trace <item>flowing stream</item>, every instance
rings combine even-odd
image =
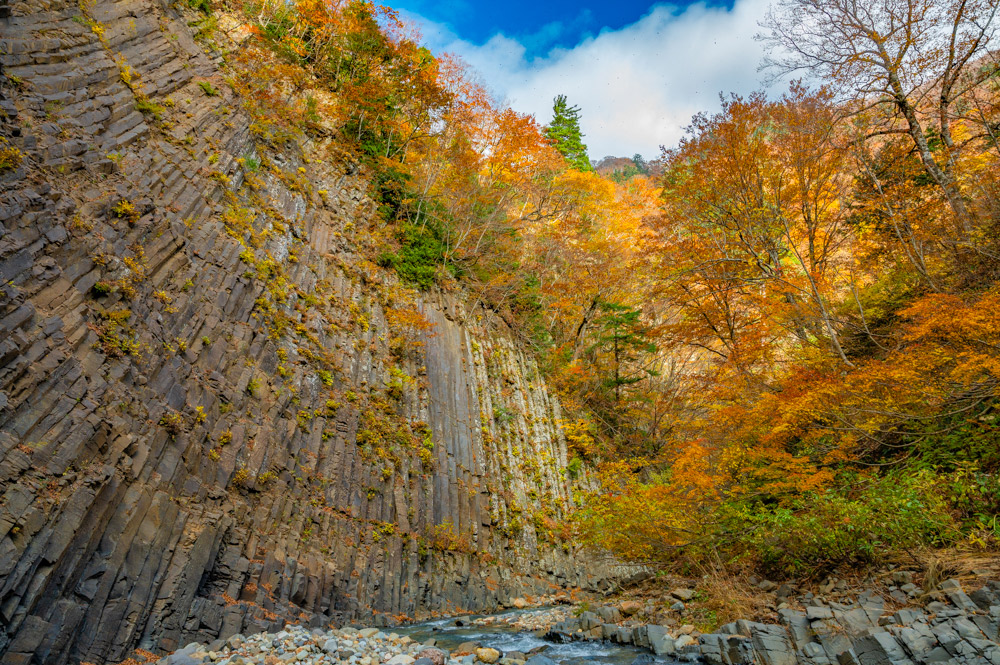
[[[568,643],[556,643],[535,636],[533,632],[519,629],[502,622],[486,625],[470,624],[473,620],[487,616],[501,616],[505,618],[534,612],[538,610],[515,610],[496,615],[480,615],[443,619],[417,624],[395,630],[400,634],[424,642],[429,639],[434,638],[438,647],[449,652],[466,642],[478,642],[484,647],[492,647],[504,654],[511,652],[527,653],[539,647],[548,647],[542,654],[562,665],[630,665],[638,658],[638,663],[660,663],[673,665],[681,662],[673,658],[662,656],[655,656],[648,650],[631,646],[614,644],[607,641],[576,641]],[[460,626],[455,621],[460,621],[464,624]]]

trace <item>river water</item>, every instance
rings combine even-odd
[[[449,652],[465,642],[479,642],[483,646],[497,649],[502,653],[517,651],[525,653],[542,646],[548,647],[542,654],[562,665],[630,665],[640,657],[639,663],[660,663],[673,665],[680,662],[672,658],[654,656],[649,650],[602,641],[576,641],[564,644],[551,642],[535,636],[532,632],[519,630],[500,621],[491,625],[468,625],[480,616],[461,617],[463,625],[458,627],[455,618],[437,620],[395,629],[397,633],[425,643],[430,638],[435,639],[438,647]],[[508,617],[526,613],[533,610],[515,610],[498,616]]]

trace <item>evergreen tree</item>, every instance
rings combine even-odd
[[[600,308],[603,313],[596,321],[599,331],[597,340],[591,349],[596,349],[607,355],[611,365],[611,376],[602,382],[605,387],[613,389],[615,404],[621,401],[621,387],[637,383],[653,373],[641,367],[636,367],[643,355],[655,353],[658,347],[649,340],[649,329],[640,321],[640,310],[624,305],[611,302],[600,302]]]
[[[545,137],[552,141],[555,147],[573,167],[581,171],[591,171],[592,167],[587,152],[587,147],[582,140],[583,136],[579,124],[580,108],[576,106],[569,106],[565,95],[558,95],[554,100],[552,121],[544,130]]]

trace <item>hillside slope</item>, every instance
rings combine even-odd
[[[558,402],[539,377],[534,362],[453,295],[414,295],[356,251],[377,219],[361,174],[327,157],[324,144],[290,145],[275,157],[257,152],[248,118],[221,78],[218,55],[203,50],[179,9],[155,0],[30,0],[7,7],[1,20],[3,133],[14,156],[0,174],[0,663],[120,661],[137,647],[160,651],[229,634],[264,630],[295,616],[317,624],[359,618],[381,622],[438,612],[493,608],[515,596],[565,587],[606,588],[612,578],[628,572],[587,561],[547,527],[562,517],[572,498]]]

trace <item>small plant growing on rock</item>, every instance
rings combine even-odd
[[[132,314],[130,310],[124,309],[100,313],[98,324],[89,324],[90,328],[98,334],[98,341],[94,346],[100,350],[109,358],[119,358],[129,356],[139,357],[140,347],[136,337],[136,331],[127,323]]]
[[[259,171],[261,164],[260,159],[252,155],[247,155],[239,160],[243,168],[246,173],[253,173]]]
[[[234,473],[232,478],[232,482],[235,486],[247,488],[252,482],[252,476],[248,469],[244,466],[240,466]]]
[[[108,295],[113,292],[115,286],[111,283],[106,281],[99,281],[92,286],[91,289],[92,294],[96,297],[103,297]]]
[[[168,412],[163,415],[158,423],[172,436],[175,436],[184,431],[184,422],[182,416],[176,412]]]
[[[212,97],[219,95],[219,91],[213,87],[211,83],[207,81],[199,81],[198,84],[200,88],[201,88],[205,95]]]
[[[0,173],[15,170],[19,168],[23,161],[23,154],[15,147],[9,145],[5,139],[0,138]]]
[[[211,15],[211,4],[210,0],[188,0],[188,4],[190,8],[200,12],[206,15]]]
[[[469,533],[457,533],[453,523],[449,521],[433,526],[428,537],[429,544],[432,549],[443,551],[474,552],[474,551]]]
[[[161,115],[165,109],[164,107],[152,101],[144,95],[140,96],[137,96],[135,102],[135,108],[144,115],[150,116],[156,121],[161,121]]]
[[[576,479],[580,474],[583,464],[581,458],[577,457],[573,457],[567,465],[566,469],[568,476],[572,479]]]
[[[139,211],[133,203],[127,199],[122,199],[111,209],[111,213],[115,218],[125,220],[130,226],[134,226],[138,221],[141,215]]]

